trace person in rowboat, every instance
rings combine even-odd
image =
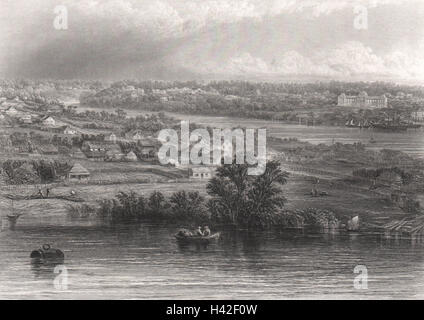
[[[210,236],[211,234],[211,232],[208,226],[205,226],[203,230],[203,236]]]
[[[195,235],[198,236],[203,236],[204,235],[202,231],[200,226],[198,226],[198,227],[195,231]]]

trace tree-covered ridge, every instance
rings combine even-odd
[[[410,119],[412,113],[424,107],[424,92],[421,86],[406,86],[383,82],[375,82],[371,83],[361,82],[347,83],[334,81],[330,82],[302,83],[259,83],[239,81],[219,81],[204,83],[191,82],[129,81],[120,81],[100,90],[87,92],[80,96],[81,102],[94,107],[125,108],[154,111],[164,111],[213,115],[217,114],[250,118],[279,120],[284,121],[298,121],[299,117],[308,119],[315,124],[344,125],[347,120],[359,120],[378,121],[392,117],[396,114]],[[371,96],[379,96],[385,94],[389,102],[389,108],[353,110],[349,108],[337,106],[337,97],[342,93],[349,95],[356,95],[364,91]]]

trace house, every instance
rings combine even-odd
[[[111,134],[105,137],[105,141],[110,141],[108,142],[116,143],[117,139],[117,138],[116,134],[112,133]]]
[[[215,168],[214,167],[206,166],[195,166],[197,167],[193,167],[189,168],[189,178],[192,179],[208,179],[212,178],[215,172]]]
[[[117,145],[111,145],[107,151],[106,152],[105,157],[105,161],[121,161],[124,157],[125,156],[122,152],[120,147]]]
[[[138,141],[144,138],[143,137],[141,130],[132,130],[128,132],[125,135],[126,138],[134,141]]]
[[[46,116],[41,120],[43,125],[50,127],[52,127],[56,125],[56,121],[53,117],[49,116]]]
[[[68,174],[68,180],[71,181],[88,181],[90,176],[90,175],[89,171],[80,164],[76,162]]]
[[[15,116],[20,112],[13,106],[9,106],[11,107],[8,107],[5,111],[6,114],[10,116]]]
[[[32,124],[32,116],[28,114],[24,114],[26,115],[21,116],[19,120],[21,123],[26,124]]]
[[[95,142],[89,141],[85,141],[82,146],[81,150],[82,150],[88,159],[95,161],[103,161],[106,157],[106,155],[107,151],[113,147],[113,144],[107,143]]]
[[[413,112],[412,112],[411,116],[414,121],[420,122],[424,122],[424,108],[421,108],[417,110]]]
[[[140,154],[141,158],[154,158],[158,149],[158,142],[157,140],[149,139],[143,139],[138,141],[138,147]]]
[[[125,155],[124,159],[127,161],[133,162],[138,161],[138,159],[136,155],[133,151],[131,151]]]
[[[70,135],[74,135],[78,134],[78,131],[77,130],[72,128],[68,126],[66,126],[63,130],[63,134]]]
[[[388,99],[384,94],[381,96],[370,96],[364,91],[357,96],[348,96],[343,93],[338,97],[338,106],[348,106],[346,107],[352,106],[365,108],[363,107],[372,107],[387,108]]]

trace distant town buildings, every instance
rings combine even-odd
[[[370,108],[374,107],[379,108],[387,108],[387,98],[385,95],[379,96],[368,96],[367,92],[362,92],[357,96],[348,96],[343,93],[338,97],[338,106],[348,106],[366,108]]]

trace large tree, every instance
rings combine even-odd
[[[211,198],[208,203],[208,207],[214,217],[218,219],[246,226],[257,226],[270,224],[283,207],[286,200],[282,194],[281,185],[285,184],[287,180],[288,174],[280,169],[280,164],[276,161],[268,161],[264,174],[257,176],[251,176],[247,174],[248,165],[232,163],[228,165],[224,165],[218,168],[216,176],[210,180],[207,186],[207,191]]]

